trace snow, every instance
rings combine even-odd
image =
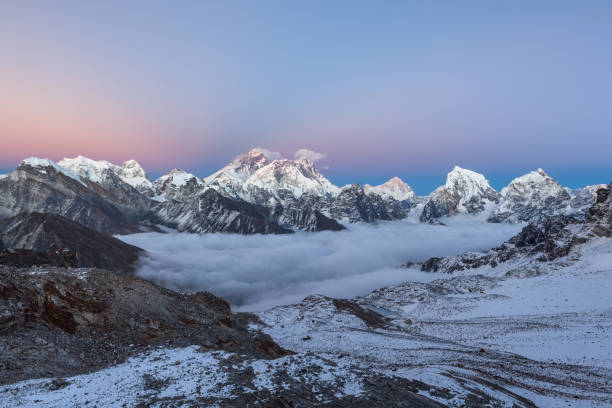
[[[181,169],[173,169],[167,174],[160,177],[155,181],[155,185],[162,186],[167,183],[172,186],[178,188],[185,186],[190,180],[195,179],[200,184],[204,184],[201,180],[194,175],[188,172]]]
[[[493,268],[489,266],[460,272],[432,282],[437,287],[446,287],[449,292],[432,291],[427,283],[409,282],[378,290],[356,300],[370,310],[379,310],[392,319],[392,324],[384,329],[368,329],[357,316],[335,310],[331,301],[319,296],[311,296],[299,304],[274,308],[257,314],[266,325],[260,327],[284,347],[300,352],[334,355],[344,354],[363,367],[446,387],[462,396],[467,386],[482,390],[504,402],[502,406],[522,406],[508,393],[472,380],[483,377],[531,400],[538,406],[607,407],[612,399],[608,384],[612,377],[612,258],[612,238],[599,238],[574,248],[568,257],[543,263],[530,258],[521,258]],[[311,339],[307,342],[300,340],[306,335]]]
[[[80,175],[82,177],[96,183],[103,183],[105,180],[105,172],[111,172],[118,176],[121,180],[135,188],[152,188],[152,183],[148,179],[144,170],[136,160],[127,160],[121,167],[105,160],[94,160],[80,155],[74,158],[64,158],[58,164],[62,167]]]
[[[258,170],[246,180],[246,184],[255,186],[273,191],[282,189],[291,191],[295,198],[299,198],[305,193],[310,193],[321,196],[328,197],[339,195],[340,189],[323,176],[315,167],[313,161],[303,158],[295,160],[287,160],[289,159],[276,160]]]
[[[460,204],[463,204],[467,202],[473,197],[479,197],[489,192],[494,191],[491,187],[488,180],[482,174],[455,166],[452,171],[448,173],[444,189],[452,193],[455,192],[459,193],[461,197]]]
[[[8,177],[8,174],[0,174],[0,180],[4,179],[4,178]]]
[[[279,387],[274,380],[279,372],[285,372],[296,380],[311,386],[334,386],[343,381],[345,386],[339,390],[338,395],[359,395],[363,392],[361,387],[362,379],[351,370],[347,363],[332,363],[312,355],[287,356],[273,360],[263,360],[245,359],[235,354],[221,351],[202,351],[196,346],[175,349],[162,348],[143,353],[120,364],[91,373],[66,378],[67,385],[57,390],[49,390],[53,379],[36,379],[0,387],[0,405],[8,407],[36,407],[40,406],[61,408],[91,406],[109,407],[136,406],[146,402],[148,406],[167,406],[163,403],[175,399],[178,406],[202,405],[198,398],[216,399],[237,402],[236,387],[230,380],[229,374],[239,375],[249,368],[253,369],[254,377],[252,382],[253,388],[245,387],[245,392],[264,391],[275,392]],[[304,372],[303,368],[315,365],[321,369]]]
[[[67,169],[59,165],[53,161],[49,159],[45,159],[32,157],[22,160],[21,164],[28,165],[35,168],[53,167],[56,171],[76,180],[81,184],[85,185],[78,174],[70,169]]]
[[[269,164],[271,162],[261,150],[256,148],[249,151],[247,154],[239,156],[226,166],[204,179],[204,180],[208,185],[215,181],[222,183],[230,181],[239,182],[244,182],[257,170]]]
[[[279,190],[289,190],[295,198],[299,198],[305,193],[310,193],[326,197],[332,197],[337,195],[341,189],[334,185],[318,171],[311,160],[304,158],[300,158],[296,160],[278,159],[271,162],[259,149],[254,149],[246,154],[236,158],[228,165],[204,179],[205,183],[215,189],[221,189],[232,196],[252,202],[251,191],[259,189],[265,190],[275,194]]]

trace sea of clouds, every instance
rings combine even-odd
[[[520,231],[521,225],[479,223],[456,220],[443,226],[403,222],[387,222],[374,225],[349,225],[348,230],[337,232],[299,233],[288,235],[259,235],[166,233],[142,233],[118,237],[124,241],[147,250],[148,254],[141,260],[138,275],[169,288],[187,292],[204,290],[225,298],[237,311],[259,311],[279,305],[296,303],[312,293],[345,298],[366,294],[376,288],[407,281],[428,281],[438,278],[439,274],[425,273],[415,269],[396,268],[400,264],[410,261],[421,262],[435,256],[448,256],[474,250],[488,249],[499,244]]]

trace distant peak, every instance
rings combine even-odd
[[[375,186],[372,186],[368,184],[364,185],[364,191],[367,193],[375,193],[385,198],[390,197],[401,201],[411,199],[415,197],[414,192],[411,187],[400,178],[396,176],[391,178],[383,184]]]

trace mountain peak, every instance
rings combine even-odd
[[[179,168],[174,168],[168,173],[160,177],[155,181],[155,185],[159,188],[162,188],[167,185],[175,187],[181,187],[187,184],[190,180],[195,179],[198,184],[202,184],[201,180],[191,173]]]
[[[105,172],[110,172],[121,179],[124,182],[130,185],[140,191],[145,191],[151,188],[152,184],[142,166],[136,160],[127,160],[121,167],[105,160],[96,160],[80,155],[74,158],[64,158],[58,164],[62,167],[74,172],[83,178],[98,183],[102,183],[109,175]]]
[[[317,170],[313,161],[305,158],[301,158],[296,160],[282,159],[275,160],[257,170],[253,175],[248,178],[247,182],[252,185],[262,188],[276,190],[282,189],[291,191],[294,197],[299,198],[305,192],[326,196],[335,196],[339,193],[340,189],[334,185]]]
[[[66,168],[51,160],[46,158],[41,158],[31,157],[25,159],[20,163],[19,167],[23,166],[27,166],[38,169],[50,167],[54,169],[56,172],[61,173],[68,177],[72,178],[78,181],[82,184],[84,184],[80,177],[78,173]]]
[[[400,201],[408,200],[414,198],[415,194],[411,187],[400,178],[396,176],[377,186],[372,186],[368,184],[364,185],[364,190],[368,193],[374,193],[386,198],[393,198]]]
[[[225,167],[206,178],[207,182],[215,180],[222,180],[227,177],[231,179],[236,179],[243,182],[261,168],[269,164],[270,160],[266,156],[261,150],[255,148],[244,154],[237,157]]]

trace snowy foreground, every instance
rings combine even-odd
[[[146,401],[156,406],[258,406],[247,396],[260,391],[279,392],[284,388],[300,386],[321,393],[321,405],[329,401],[329,390],[333,388],[336,398],[361,395],[367,387],[377,386],[364,378],[374,373],[394,378],[411,380],[414,392],[448,406],[473,406],[610,407],[612,401],[612,238],[598,238],[573,248],[569,255],[550,262],[537,262],[530,258],[518,258],[494,268],[487,266],[446,276],[428,283],[408,282],[380,289],[354,300],[363,307],[357,312],[353,306],[322,296],[311,296],[296,305],[278,307],[258,314],[261,323],[250,323],[253,330],[262,329],[283,347],[297,353],[274,360],[251,360],[234,353],[201,351],[195,346],[176,349],[157,349],[130,359],[125,363],[85,375],[62,379],[37,379],[0,387],[0,407],[31,407],[134,406]]]

